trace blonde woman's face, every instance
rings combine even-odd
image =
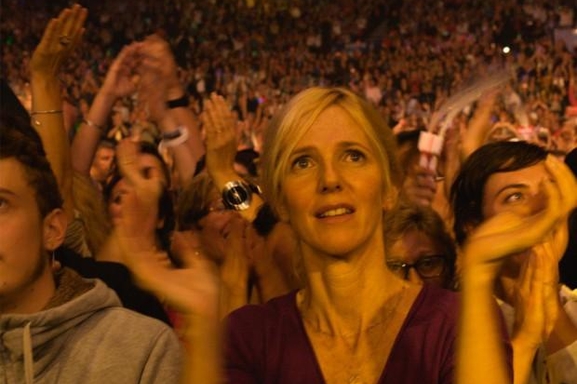
[[[336,256],[345,255],[382,243],[382,208],[386,199],[383,183],[382,169],[379,164],[378,155],[364,132],[341,107],[333,106],[322,112],[310,128],[298,142],[290,154],[282,186],[282,199],[280,213],[282,219],[289,221],[300,239],[303,250],[307,248],[326,254]]]

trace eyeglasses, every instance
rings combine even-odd
[[[390,270],[404,279],[408,279],[409,269],[414,268],[421,278],[426,279],[440,276],[444,272],[445,266],[445,257],[441,255],[434,255],[430,256],[427,256],[420,259],[415,263],[411,264],[398,261],[387,261],[387,265]]]

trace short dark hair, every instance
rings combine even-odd
[[[451,187],[450,198],[454,216],[454,233],[458,244],[462,245],[467,237],[466,229],[467,225],[479,225],[484,219],[482,212],[484,187],[489,177],[495,173],[515,171],[532,166],[546,159],[547,153],[544,149],[536,145],[523,141],[516,142],[502,141],[483,145],[474,152],[470,156],[462,165]]]
[[[40,214],[42,218],[46,217],[52,210],[63,207],[63,201],[56,178],[46,156],[41,139],[36,131],[28,124],[24,124],[23,119],[11,115],[3,111],[0,117],[0,159],[6,159],[13,158],[19,162],[23,166],[28,183],[32,187]]]

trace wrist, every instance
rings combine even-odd
[[[163,152],[164,148],[176,147],[183,144],[188,140],[189,136],[189,132],[186,126],[179,126],[174,130],[170,131],[166,131],[162,133],[162,139],[159,144],[158,148],[159,152]]]
[[[38,73],[32,72],[30,78],[32,87],[33,86],[58,87],[60,87],[60,83],[58,79],[55,75],[51,74]]]
[[[168,109],[183,108],[187,108],[189,105],[189,100],[188,95],[185,93],[179,97],[175,98],[169,98],[166,104],[166,105]]]

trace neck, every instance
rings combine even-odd
[[[387,268],[385,264],[385,255],[382,248],[377,252],[370,252],[353,257],[341,259],[315,255],[305,251],[303,255],[307,277],[307,287],[299,292],[298,304],[303,317],[310,325],[324,331],[334,333],[343,333],[366,329],[379,322],[388,308],[392,306],[406,283],[394,276]]]
[[[50,266],[47,264],[46,268],[32,281],[18,288],[18,292],[2,294],[0,294],[0,315],[5,314],[30,314],[38,312],[45,308],[48,303],[55,293],[56,289],[55,281]]]

